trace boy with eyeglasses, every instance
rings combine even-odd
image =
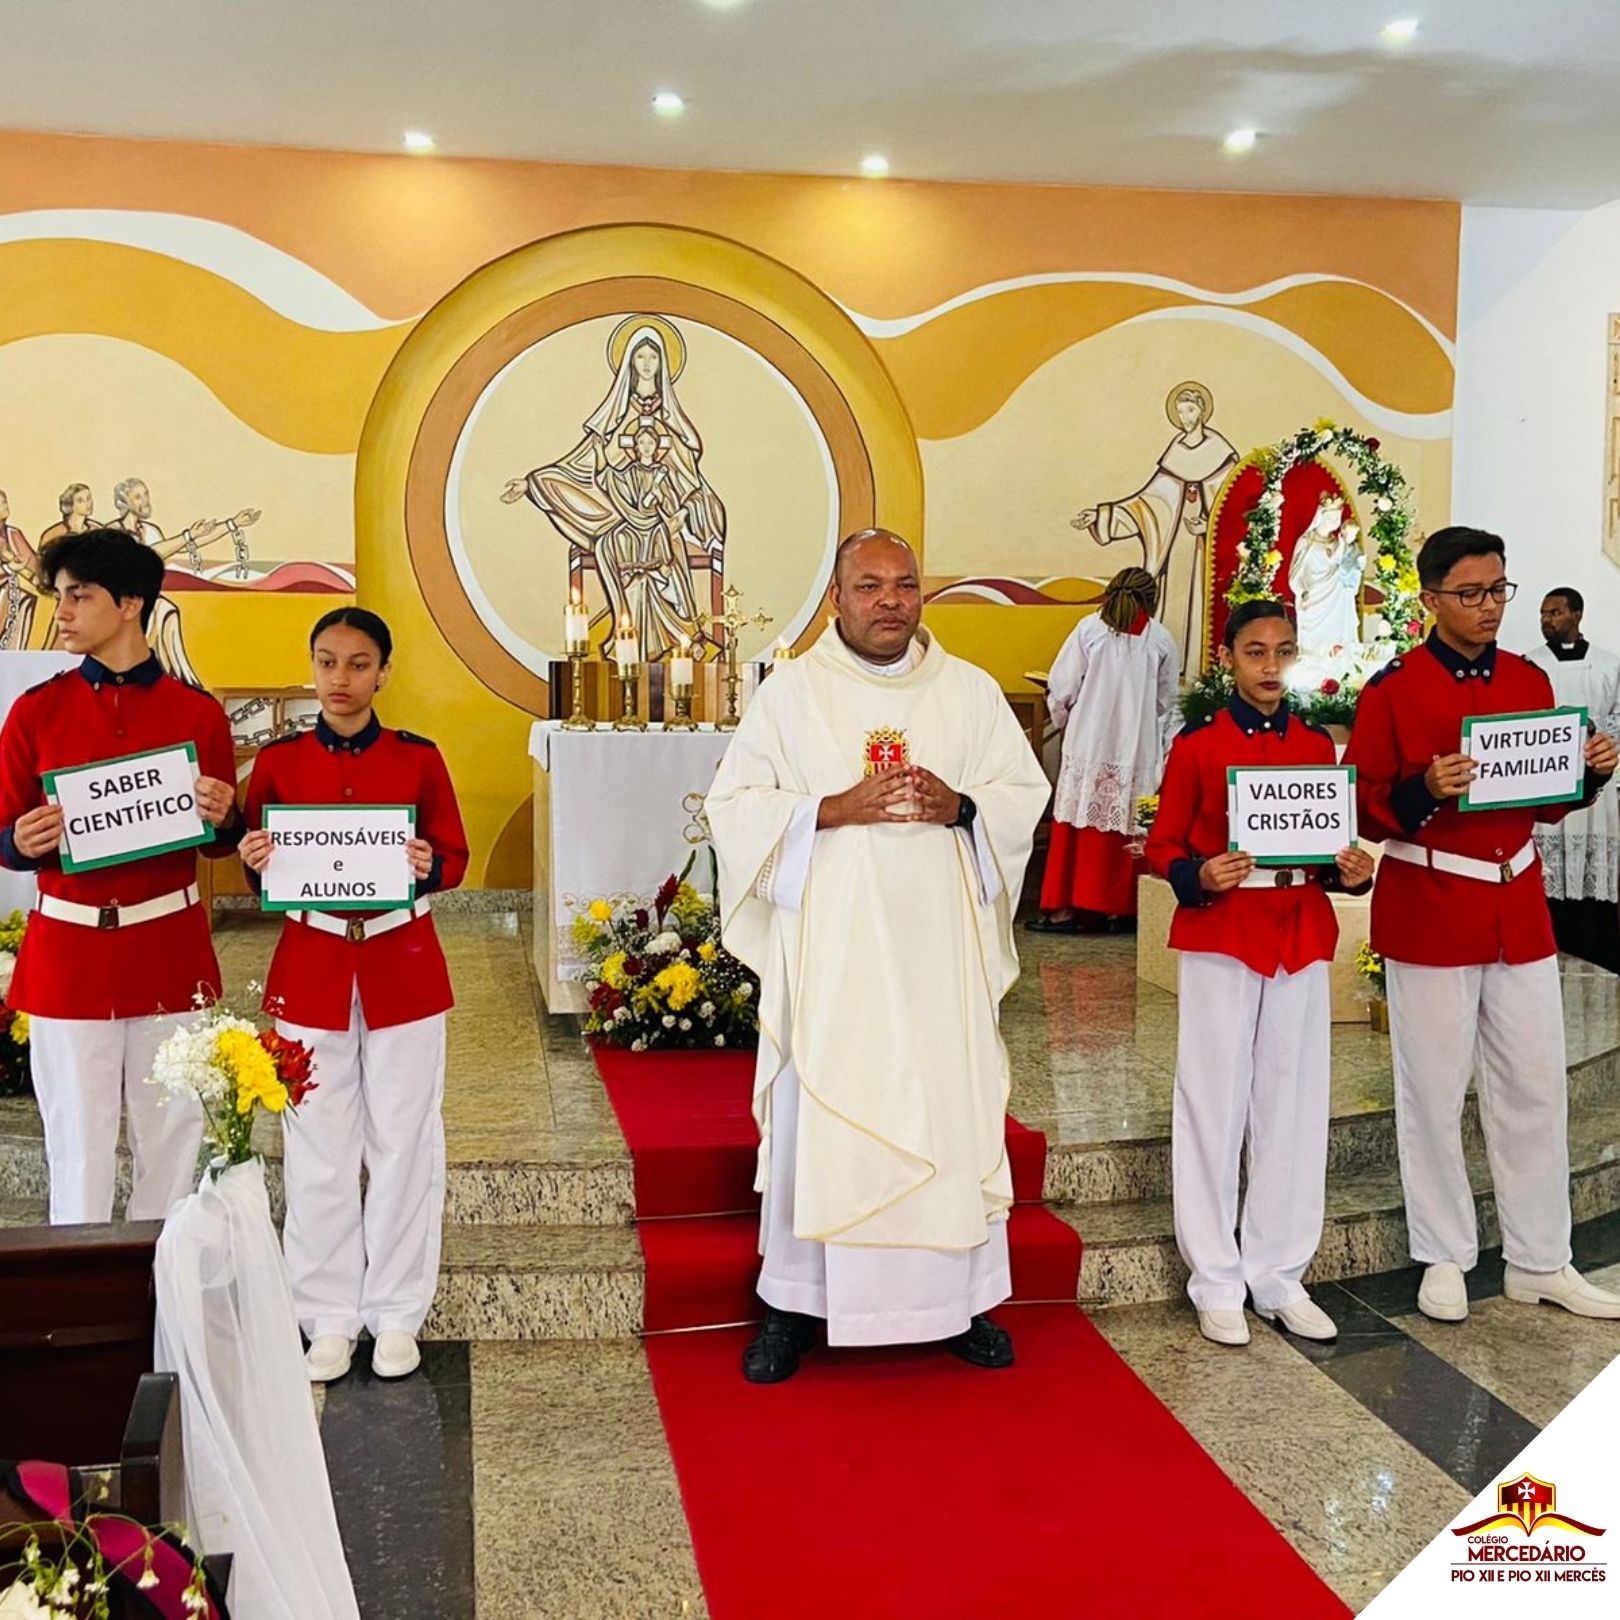
[[[1578,805],[1458,810],[1477,767],[1460,749],[1465,717],[1544,710],[1555,701],[1546,673],[1496,645],[1504,605],[1513,597],[1501,537],[1475,528],[1450,527],[1432,534],[1417,557],[1422,601],[1435,623],[1427,642],[1380,670],[1362,692],[1346,761],[1356,766],[1361,831],[1385,842],[1372,901],[1371,944],[1385,959],[1394,1055],[1396,1123],[1411,1255],[1425,1268],[1417,1305],[1434,1320],[1461,1321],[1469,1314],[1465,1275],[1479,1255],[1475,1208],[1462,1145],[1461,1118],[1467,1086],[1477,1070],[1478,1100],[1502,1233],[1506,1298],[1523,1303],[1549,1302],[1586,1317],[1620,1318],[1620,1297],[1588,1283],[1571,1264],[1564,1027],[1556,948],[1533,836],[1536,823],[1554,823]],[[1587,740],[1584,804],[1593,800],[1620,760],[1614,741],[1598,733]]]

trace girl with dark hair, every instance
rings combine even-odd
[[[461,882],[469,851],[450,777],[436,745],[410,732],[382,727],[372,704],[389,677],[393,638],[381,617],[349,606],[324,615],[310,635],[314,682],[322,711],[315,727],[268,744],[255,761],[247,797],[248,832],[240,853],[256,888],[274,856],[263,816],[267,805],[411,805],[416,835],[406,846],[417,897],[408,908],[357,911],[289,910],[270,971],[265,1003],[280,1032],[312,1047],[318,1088],[295,1117],[285,1116],[286,1217],[284,1247],[301,1327],[311,1343],[306,1360],[312,1382],[329,1382],[345,1375],[362,1326],[374,1337],[372,1368],[380,1377],[404,1377],[420,1363],[416,1340],[437,1285],[446,1167],[442,1113],[446,1017],[454,996],[426,897]]]

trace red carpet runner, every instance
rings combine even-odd
[[[738,1363],[750,1331],[668,1333],[756,1317],[757,1225],[749,1054],[628,1054],[603,1049],[596,1059],[633,1156],[647,1284],[647,1352],[709,1606],[714,1620],[1047,1620],[1241,1620],[1278,1612],[1297,1620],[1340,1620],[1348,1611],[1119,1358],[1073,1303],[1032,1305],[1000,1313],[1016,1337],[1017,1366],[986,1374],[927,1346],[811,1353],[797,1378],[769,1389],[744,1384]],[[1081,1249],[1075,1232],[1039,1205],[1045,1139],[1008,1120],[1017,1199],[1009,1235],[1017,1300],[1074,1301]]]

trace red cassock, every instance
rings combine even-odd
[[[247,825],[261,827],[266,804],[411,804],[416,808],[416,836],[430,843],[435,855],[430,875],[415,886],[418,896],[457,887],[467,871],[468,845],[450,776],[436,745],[409,732],[385,729],[374,718],[354,738],[341,737],[319,720],[315,729],[267,744],[254,763],[246,803]],[[287,919],[275,952],[266,989],[265,1010],[290,1023],[326,1030],[347,1030],[357,983],[366,1027],[376,1030],[446,1012],[454,1002],[448,970],[430,914],[399,927],[358,942]],[[335,916],[376,917],[376,912],[338,912]]]
[[[1579,804],[1461,812],[1456,800],[1436,800],[1423,777],[1435,757],[1461,752],[1462,722],[1466,716],[1516,713],[1551,708],[1556,702],[1546,673],[1523,659],[1492,646],[1471,663],[1432,634],[1427,643],[1385,666],[1362,691],[1346,761],[1356,766],[1360,826],[1370,840],[1394,839],[1501,867],[1531,843],[1536,822],[1557,822]],[[1375,950],[1397,961],[1439,967],[1538,961],[1556,952],[1539,860],[1506,881],[1484,881],[1385,856],[1379,863],[1372,905],[1370,940]],[[1585,802],[1589,803],[1607,779],[1588,773]]]
[[[55,853],[33,862],[17,853],[12,832],[21,814],[46,803],[41,773],[189,742],[196,748],[199,775],[234,781],[234,746],[224,712],[215,698],[164,673],[155,657],[132,670],[115,674],[91,658],[17,698],[0,736],[0,859],[14,870],[37,870],[40,893],[92,907],[130,906],[183,890],[195,881],[198,850],[187,849],[78,873],[63,873]],[[190,1011],[199,990],[212,1000],[221,992],[206,910],[195,904],[165,916],[116,928],[93,927],[32,914],[6,999],[11,1006],[35,1015],[61,1019],[120,1019]],[[199,847],[204,855],[228,855],[242,835],[240,826]]]
[[[1184,730],[1172,746],[1160,792],[1160,804],[1144,849],[1149,868],[1170,881],[1178,901],[1168,941],[1173,950],[1227,954],[1266,978],[1281,970],[1293,974],[1316,962],[1332,960],[1339,928],[1326,890],[1340,887],[1337,866],[1311,867],[1309,880],[1286,887],[1238,888],[1216,896],[1201,889],[1197,876],[1203,861],[1228,851],[1228,767],[1317,766],[1335,764],[1336,750],[1330,735],[1283,711],[1268,718],[1235,696],[1226,708]]]

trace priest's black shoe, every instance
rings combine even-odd
[[[968,1330],[944,1342],[945,1349],[972,1365],[989,1369],[1002,1369],[1012,1366],[1015,1360],[1011,1335],[985,1315],[973,1316]]]
[[[756,1336],[743,1353],[743,1371],[746,1381],[756,1384],[774,1384],[788,1379],[798,1370],[803,1351],[812,1347],[815,1341],[815,1319],[767,1306],[765,1321]]]

